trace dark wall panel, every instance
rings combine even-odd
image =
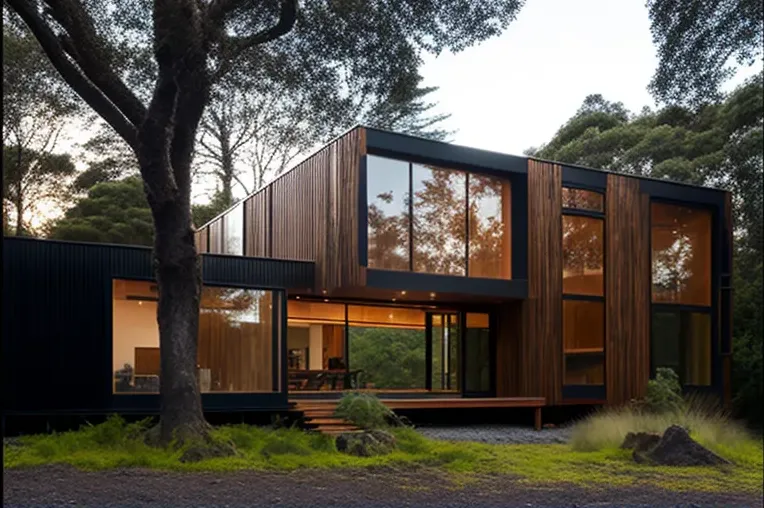
[[[151,279],[153,274],[151,248],[72,243],[30,239],[3,238],[2,358],[3,406],[8,413],[69,413],[108,412],[116,409],[155,410],[159,407],[157,395],[116,397],[112,395],[112,278]],[[312,285],[315,278],[313,263],[226,256],[203,256],[203,279],[205,283],[303,289]],[[254,397],[248,394],[217,395],[205,399],[205,408],[223,410],[237,407],[275,407],[286,404],[286,395],[276,393]]]
[[[650,210],[649,197],[641,193],[639,180],[623,176],[608,175],[606,214],[606,287],[605,291],[606,299],[606,396],[609,404],[620,404],[645,395],[649,376],[650,300]]]
[[[498,309],[496,322],[497,326],[496,333],[496,397],[512,397],[521,395],[520,380],[522,360],[522,344],[525,339],[525,324],[524,307],[528,304],[521,300],[502,304]]]
[[[561,166],[533,160],[528,160],[528,218],[532,223],[528,230],[528,289],[526,333],[522,339],[521,348],[521,366],[520,392],[524,396],[545,396],[549,405],[561,401],[562,375],[562,259],[561,218]]]

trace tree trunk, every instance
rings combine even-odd
[[[16,192],[16,215],[17,219],[16,226],[16,236],[22,236],[24,232],[23,223],[23,211],[24,211],[22,179],[19,174]]]
[[[174,439],[181,441],[207,436],[208,425],[204,419],[197,377],[197,345],[201,280],[201,267],[195,248],[190,209],[179,200],[166,203],[154,213],[156,231],[154,255],[156,274],[160,289],[158,312],[161,354],[160,396],[162,408],[159,439],[166,445]]]

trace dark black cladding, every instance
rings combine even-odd
[[[112,396],[112,279],[153,279],[151,248],[140,247],[64,242],[25,238],[5,237],[3,241],[2,362],[3,390],[3,407],[7,414],[99,413],[119,410],[127,397]],[[297,290],[301,292],[314,286],[314,264],[309,262],[225,256],[203,255],[203,280],[205,284]],[[209,399],[209,409],[226,410],[229,399],[233,409],[256,408],[270,409],[286,404],[286,393],[273,393],[256,400],[240,396]],[[126,409],[153,411],[159,407],[155,397],[133,397]]]

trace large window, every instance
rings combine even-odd
[[[412,169],[414,202],[413,207],[413,220],[414,271],[450,275],[466,275],[466,173],[457,171],[440,169],[414,164]]]
[[[562,239],[563,249],[563,292],[569,294],[604,296],[603,273],[603,241],[604,223],[603,219],[585,216],[563,215],[563,235]]]
[[[409,230],[410,224],[409,211],[409,163],[369,155],[367,160],[368,164],[367,178],[368,216],[368,267],[373,268],[395,270],[408,270],[410,265],[409,252]]]
[[[295,300],[289,300],[287,309],[288,323],[287,348],[288,352],[288,368],[292,371],[315,371],[344,368],[346,363],[345,354],[345,306],[340,304]]]
[[[367,157],[368,249],[368,267],[377,269],[404,270],[447,275],[492,278],[511,278],[511,245],[510,222],[511,190],[507,180],[455,170],[411,163],[371,155]]]
[[[243,239],[244,229],[244,209],[243,202],[240,203],[227,212],[223,217],[223,235],[224,233],[223,250],[223,254],[244,255],[244,243]]]
[[[426,376],[426,351],[425,312],[416,309],[348,305],[348,326],[350,366],[351,371],[357,371],[363,387],[369,389],[424,389]]]
[[[271,291],[205,286],[202,290],[199,323],[197,373],[201,392],[268,392],[278,390],[277,373],[273,373],[274,335],[277,331],[277,294]],[[160,364],[158,327],[156,318],[158,297],[157,286],[152,282],[127,280],[113,280],[113,364],[115,393],[157,393],[159,389]]]
[[[652,302],[651,365],[653,374],[661,367],[674,369],[683,385],[696,386],[709,386],[712,382],[712,366],[713,336],[711,315],[711,240],[712,214],[706,210],[657,202],[651,205],[652,281]]]
[[[652,280],[652,293],[654,302],[682,304],[686,305],[711,306],[711,213],[705,210],[660,203],[651,203]]]
[[[564,385],[603,385],[605,366],[604,340],[605,330],[604,299],[604,195],[595,191],[563,187],[562,191],[563,203],[562,230],[562,264]]]

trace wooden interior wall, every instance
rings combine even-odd
[[[244,255],[254,257],[271,257],[269,236],[270,234],[270,201],[271,191],[270,187],[265,187],[264,189],[246,199],[244,203],[245,228],[247,229],[245,236],[245,246]]]
[[[503,303],[497,310],[496,351],[496,397],[512,397],[521,395],[520,386],[521,344],[525,336],[524,317],[524,308],[527,303],[523,301]]]
[[[273,390],[272,365],[272,330],[270,320],[259,323],[241,323],[240,327],[230,326],[223,315],[212,312],[201,312],[200,318],[198,357],[200,368],[210,370],[211,391],[234,392],[269,392]]]
[[[323,368],[329,368],[329,358],[337,358],[344,359],[345,355],[344,338],[345,340],[345,327],[341,325],[323,325],[322,328],[323,350]]]
[[[528,218],[533,221],[528,230],[528,288],[526,333],[521,341],[520,390],[522,396],[544,396],[548,404],[555,404],[561,400],[562,384],[562,192],[562,171],[559,165],[529,159],[528,166]]]
[[[609,404],[621,404],[645,395],[649,377],[650,303],[651,276],[650,267],[650,207],[649,196],[640,193],[638,179],[615,175],[608,175],[606,201],[606,288],[606,332],[605,359],[607,400]]]
[[[224,237],[223,232],[223,218],[220,217],[208,226],[209,230],[209,243],[207,252],[213,254],[222,254],[223,252]]]

